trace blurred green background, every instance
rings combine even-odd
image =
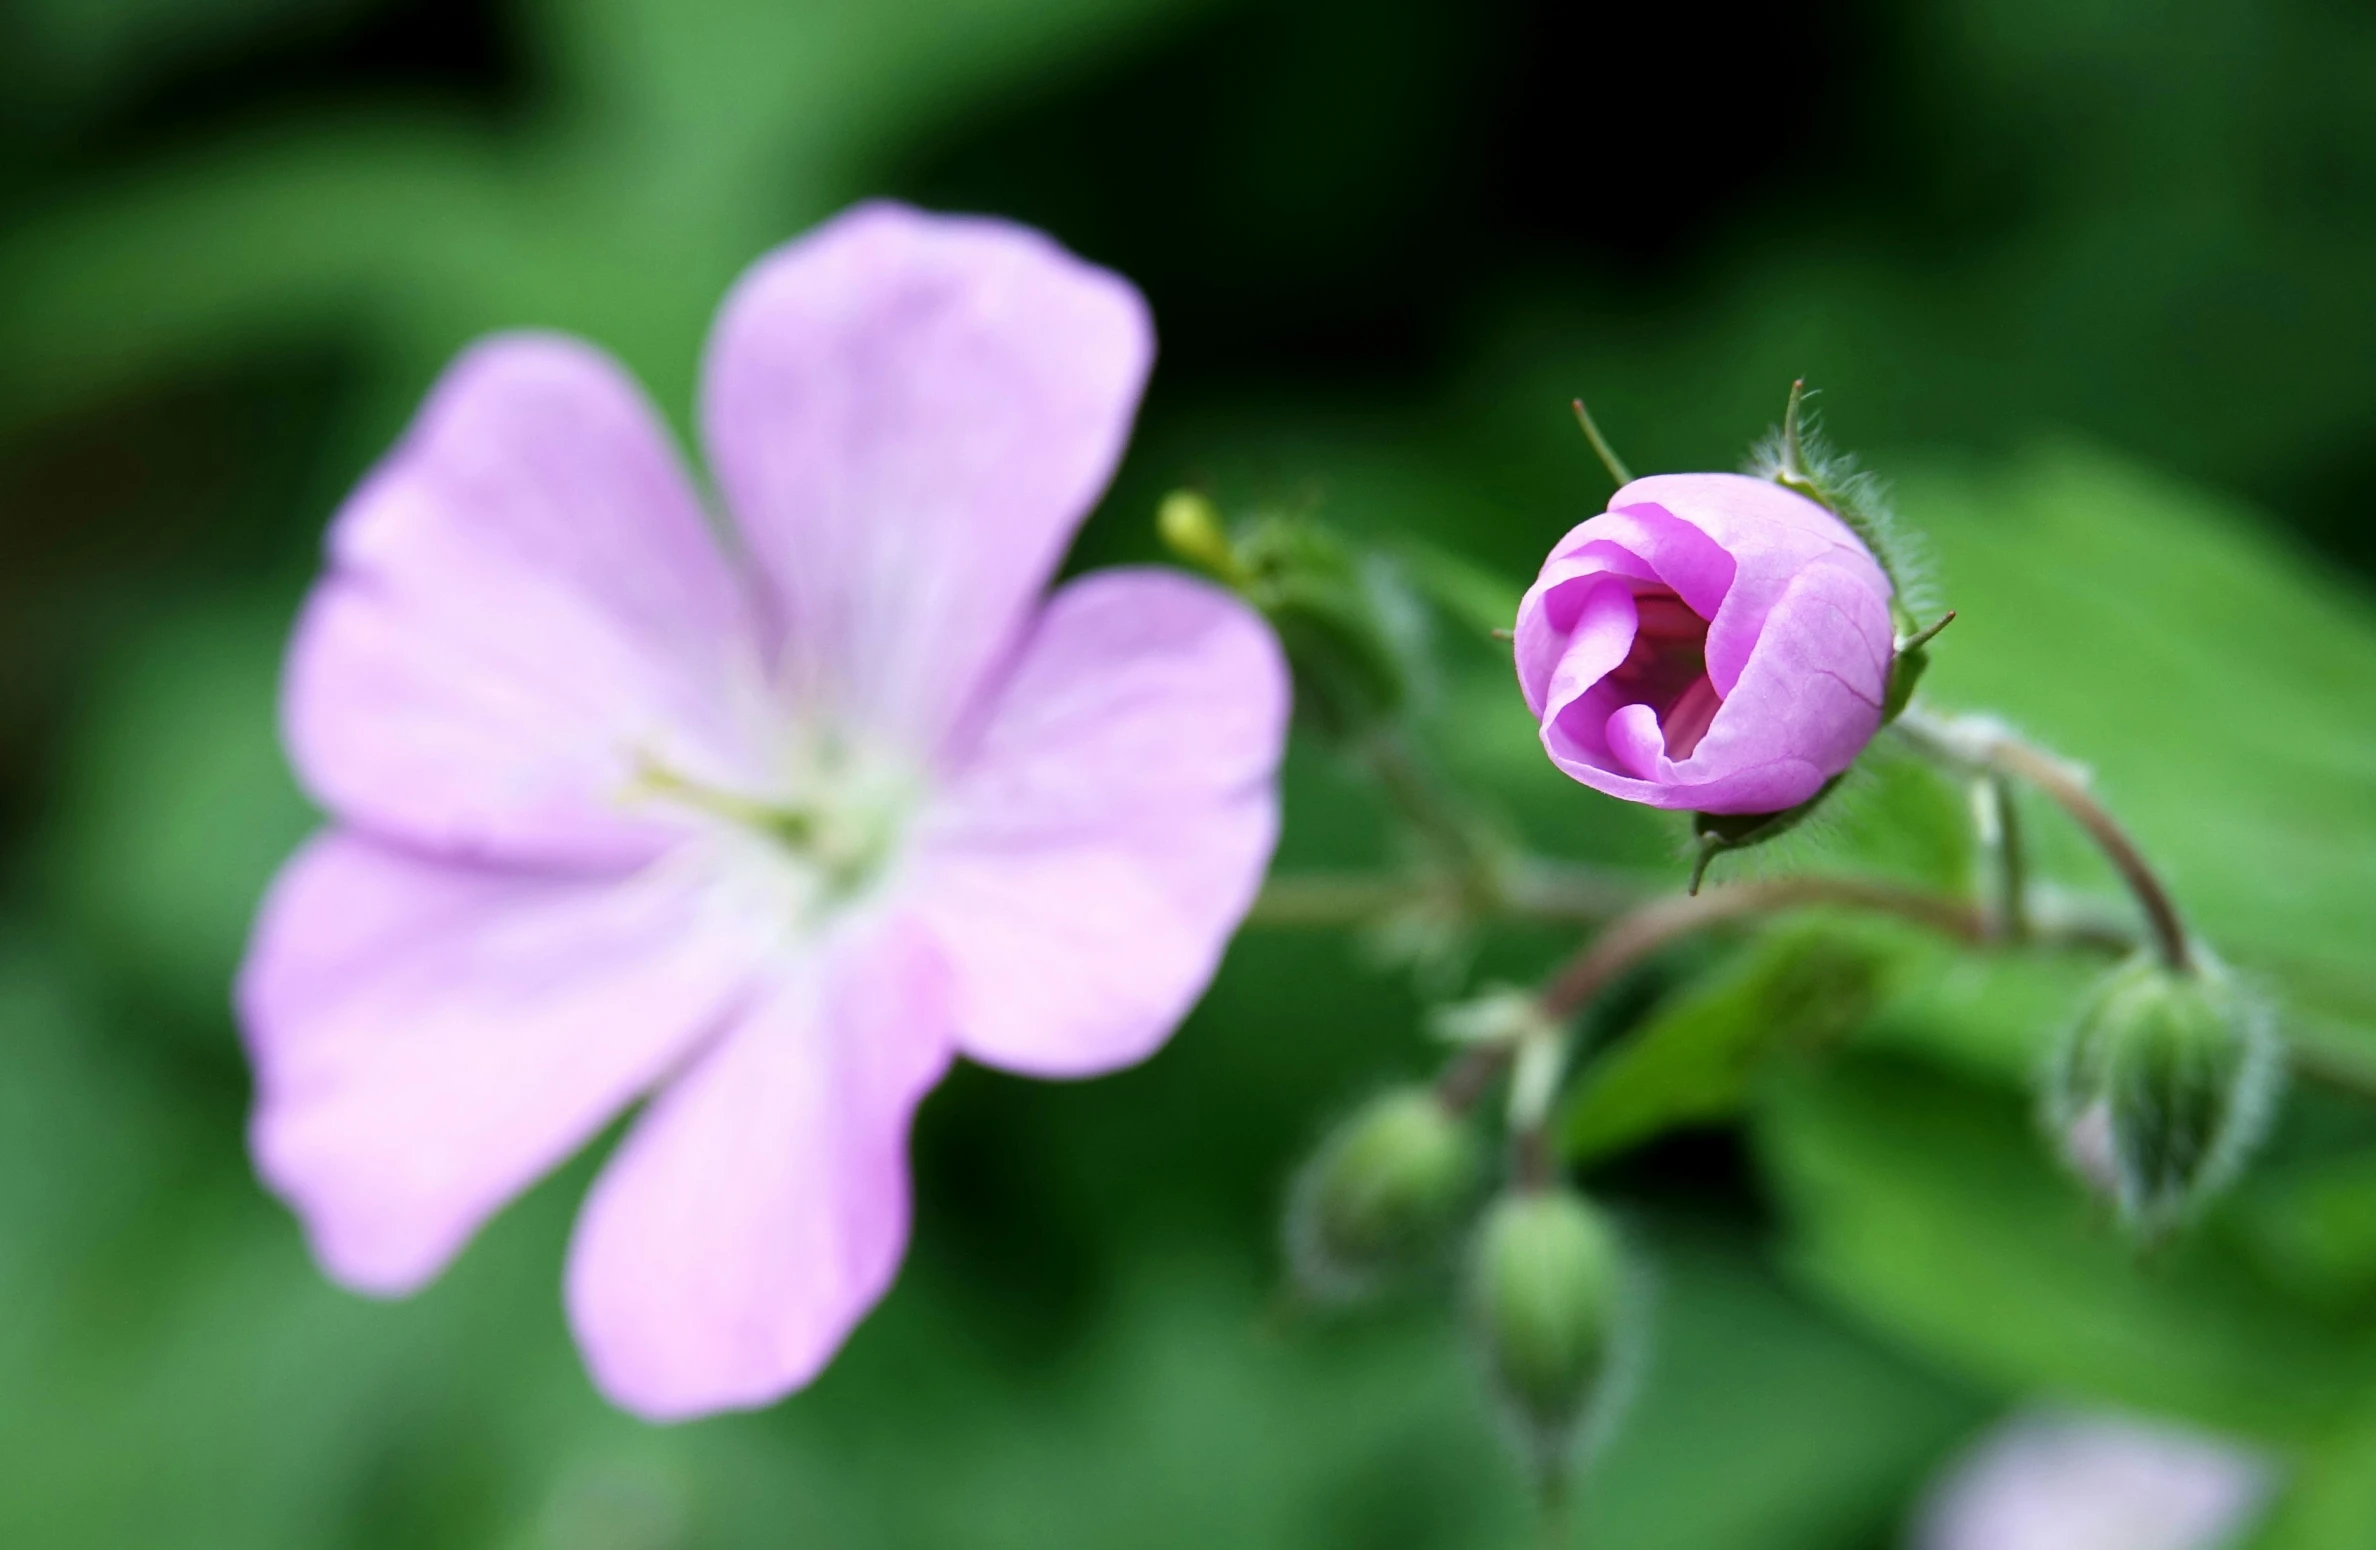
[[[1281,1312],[1273,1224],[1286,1171],[1334,1112],[1431,1059],[1408,986],[1332,935],[1248,933],[1204,1007],[1147,1067],[1070,1087],[960,1072],[921,1115],[917,1241],[899,1288],[816,1387],[768,1412],[661,1431],[605,1411],[579,1373],[558,1310],[559,1262],[583,1160],[508,1213],[425,1295],[388,1306],[328,1288],[241,1154],[245,1083],[225,990],[258,889],[310,821],[273,743],[276,656],[329,512],[462,341],[500,325],[572,328],[629,359],[682,424],[708,312],[750,258],[852,199],[879,192],[1034,221],[1147,289],[1165,349],[1138,445],[1074,563],[1151,556],[1154,498],[1179,481],[1440,541],[1516,579],[1606,490],[1564,407],[1580,391],[1637,469],[1731,466],[1801,372],[1931,538],[1936,593],[1963,611],[1929,686],[1946,703],[1993,706],[2094,767],[2216,943],[2279,993],[2310,1064],[2262,1166],[2199,1234],[2140,1265],[2044,1160],[2022,1086],[2076,979],[1846,932],[1856,1037],[1828,1059],[1775,1061],[1661,1140],[1589,1166],[1657,1267],[1660,1339],[1633,1418],[1581,1498],[1575,1543],[1652,1549],[1895,1546],[1929,1474],[2003,1408],[2040,1394],[2151,1410],[2250,1439],[2287,1471],[2267,1545],[2376,1545],[2376,519],[2376,10],[2344,0],[1957,0],[1745,11],[1466,0],[821,0],[7,0],[0,32],[0,1544],[34,1546],[1471,1546],[1530,1542],[1525,1491],[1440,1300],[1334,1321]],[[1673,834],[1548,772],[1501,666],[1469,645],[1433,714],[1442,753],[1558,853],[1669,866]],[[1789,859],[1961,879],[1952,800],[1888,768]],[[1769,1015],[1773,940],[1689,957],[1637,987],[1649,1034]],[[1297,750],[1282,866],[1363,863],[1385,845],[1376,804],[1322,753]],[[1563,944],[1523,933],[1493,945],[1480,974],[1532,973]],[[2072,887],[2109,887],[2075,845],[2049,854]]]

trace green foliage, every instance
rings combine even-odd
[[[1398,566],[1384,553],[1366,550],[1314,518],[1271,514],[1257,519],[1235,544],[1244,593],[1272,624],[1294,672],[1296,716],[1330,739],[1355,740],[1374,733],[1403,713],[1424,688],[1429,674],[1424,613]]]
[[[2296,1445],[2318,1438],[2376,1378],[2376,1347],[2361,1320],[2301,1306],[2233,1254],[2222,1231],[2181,1239],[2142,1259],[2062,1173],[2037,1139],[2029,1104],[2016,1095],[1962,1084],[1924,1065],[1866,1057],[1776,1083],[1755,1119],[1755,1136],[1794,1229],[1789,1254],[1800,1272],[1869,1320],[1975,1378],[2013,1392],[2039,1390],[2183,1416],[2207,1425]]]
[[[2376,616],[2362,598],[2253,530],[2247,512],[2084,450],[2057,446],[1987,476],[1920,470],[1901,481],[1908,510],[1920,510],[1963,613],[1940,645],[1928,692],[1944,706],[1990,706],[2094,771],[2098,788],[2174,882],[2197,930],[2245,973],[2262,975],[2277,990],[2291,1033],[2325,1056],[2376,1070],[2376,956],[2367,952],[2376,866],[2376,808],[2368,800],[2368,771],[2376,766]],[[2070,884],[2108,890],[2108,874],[2046,815],[2028,824]]]
[[[266,882],[316,820],[297,790],[275,732],[275,687],[290,609],[277,603],[214,604],[154,619],[116,650],[87,706],[49,857],[58,896],[101,951],[137,970],[178,1013],[218,1026],[247,924]]]
[[[1569,1154],[1585,1164],[1633,1146],[1671,1127],[1725,1122],[1738,1115],[1759,1075],[1774,1056],[1812,1053],[1843,1038],[1866,1022],[1895,954],[1869,934],[1827,923],[1774,930],[1717,973],[1703,977],[1672,996],[1580,1076],[1565,1117],[1564,1134]]]

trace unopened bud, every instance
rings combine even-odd
[[[1237,589],[1273,624],[1294,674],[1297,714],[1310,728],[1331,739],[1356,739],[1402,713],[1430,672],[1425,608],[1392,558],[1310,518],[1273,516],[1252,525],[1235,549],[1243,573]]]
[[[2046,1117],[2073,1170],[2114,1203],[2127,1225],[2150,1237],[2170,1229],[2231,1178],[2264,1129],[2281,1066],[2281,1048],[2267,1010],[2205,951],[2198,951],[2194,968],[2174,971],[2153,955],[2143,953],[2113,970],[2092,990],[2059,1047],[2049,1072]]]
[[[1475,1137],[1429,1088],[1395,1089],[1370,1101],[1331,1134],[1297,1177],[1289,1203],[1287,1234],[1291,1267],[1305,1291],[1325,1300],[1344,1300],[1372,1290],[1396,1274],[1416,1268],[1441,1247],[1450,1228],[1469,1202],[1479,1172]]]
[[[1212,501],[1195,491],[1179,490],[1166,495],[1158,506],[1157,525],[1159,536],[1174,553],[1234,586],[1240,574],[1235,552]]]
[[[1611,1226],[1579,1195],[1562,1187],[1509,1193],[1492,1205],[1476,1241],[1473,1281],[1474,1314],[1493,1382],[1547,1474],[1555,1475],[1577,1431],[1606,1386],[1618,1340],[1623,1278],[1619,1246]]]

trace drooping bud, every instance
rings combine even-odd
[[[1342,1301],[1370,1292],[1398,1274],[1417,1268],[1440,1249],[1474,1192],[1479,1170],[1476,1140],[1467,1124],[1429,1088],[1396,1088],[1373,1099],[1340,1125],[1299,1172],[1289,1197],[1287,1243],[1291,1268],[1301,1289],[1321,1300]]]
[[[2264,1129],[2281,1070],[2283,1052],[2267,1008],[2200,947],[2193,968],[2174,971],[2153,953],[2140,954],[2113,970],[2091,991],[2057,1049],[2048,1074],[2046,1114],[2055,1139],[2075,1172],[2113,1202],[2127,1226],[2150,1238],[2175,1226],[2231,1179]]]
[[[1619,1342],[1624,1275],[1617,1236],[1600,1213],[1572,1189],[1554,1187],[1515,1191],[1494,1202],[1476,1239],[1472,1269],[1473,1315],[1492,1381],[1547,1480],[1555,1480],[1580,1429],[1607,1391]]]

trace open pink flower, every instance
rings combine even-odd
[[[564,337],[499,337],[454,363],[399,446],[341,511],[290,652],[283,711],[296,766],[337,823],[290,862],[264,905],[237,993],[259,1090],[251,1140],[263,1177],[293,1204],[329,1273],[358,1289],[398,1295],[432,1279],[489,1215],[651,1093],[581,1211],[565,1280],[570,1319],[599,1386],[623,1406],[658,1419],[768,1402],[811,1378],[894,1277],[907,1234],[910,1113],[956,1053],[1034,1076],[1073,1077],[1132,1063],[1157,1048],[1207,982],[1272,850],[1287,679],[1267,628],[1227,594],[1167,571],[1110,570],[1039,595],[1123,448],[1153,348],[1143,302],[1127,283],[1014,226],[875,205],[850,213],[755,265],[723,306],[706,358],[700,426],[732,530],[723,550],[658,418],[615,363]]]
[[[1879,728],[1894,651],[1890,582],[1863,543],[1831,511],[1770,481],[1729,474],[1676,474],[1637,479],[1616,492],[1607,511],[1573,528],[1557,545],[1519,607],[1514,655],[1520,683],[1552,761],[1573,778],[1607,794],[1656,807],[1735,815],[1783,811],[1811,797],[1851,764]]]

